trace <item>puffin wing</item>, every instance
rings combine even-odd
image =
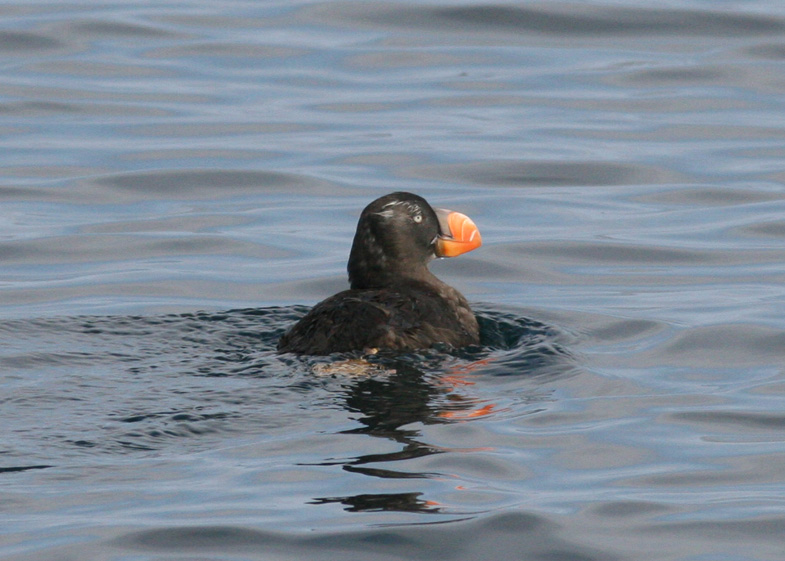
[[[378,338],[384,330],[389,321],[390,312],[382,306],[365,297],[367,291],[348,290],[337,294],[319,303],[285,334],[281,338],[278,345],[278,351],[322,355],[334,352],[342,352],[374,347],[370,343]]]

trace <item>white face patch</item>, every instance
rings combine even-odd
[[[418,204],[405,201],[392,201],[385,204],[382,208],[388,210],[383,210],[375,214],[383,217],[388,218],[392,217],[395,213],[394,207],[401,206],[406,208],[409,213],[414,215],[421,214],[421,210]]]
[[[390,218],[394,215],[394,211],[390,209],[391,210],[385,210],[374,214],[386,218]]]

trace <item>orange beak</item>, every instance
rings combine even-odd
[[[464,214],[444,209],[434,209],[438,217],[441,234],[436,241],[436,257],[454,257],[473,250],[481,246],[482,242],[480,232],[472,220]]]

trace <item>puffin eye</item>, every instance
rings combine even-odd
[[[414,222],[417,223],[421,223],[423,219],[422,215],[420,214],[415,214],[413,217]]]

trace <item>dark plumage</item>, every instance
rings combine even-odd
[[[456,290],[441,281],[429,271],[427,264],[435,257],[452,257],[481,246],[480,234],[473,222],[462,214],[441,209],[435,210],[421,197],[410,193],[398,192],[379,198],[368,205],[360,216],[348,264],[350,288],[319,303],[281,338],[278,345],[278,351],[318,355],[347,351],[378,349],[412,350],[428,348],[439,342],[458,347],[479,343],[479,331],[476,318],[465,298]]]

